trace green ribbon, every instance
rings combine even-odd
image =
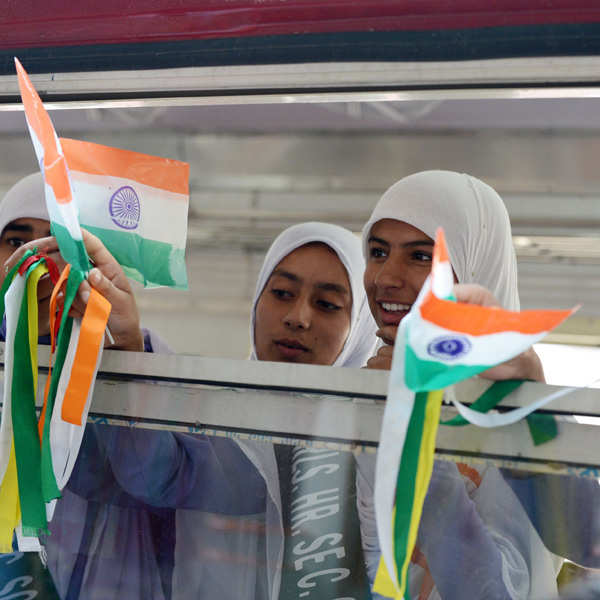
[[[29,340],[28,307],[26,287],[21,302],[14,344],[14,362],[12,378],[11,403],[14,442],[22,520],[23,536],[37,536],[40,532],[47,533],[46,511],[41,489],[41,454],[39,438],[37,431],[37,421],[35,405],[36,391],[33,378]],[[34,269],[40,264],[39,260],[30,266],[24,276],[26,281]]]
[[[474,411],[485,413],[494,408],[507,396],[517,389],[526,380],[504,380],[495,382],[469,407]],[[558,434],[556,420],[553,415],[534,412],[526,417],[527,422],[532,440],[536,446],[547,442],[555,438]],[[451,419],[446,421],[441,421],[441,425],[454,426],[463,426],[470,423],[461,416],[458,415]]]
[[[550,414],[533,412],[526,418],[533,444],[537,446],[552,440],[557,437],[558,433],[557,423],[555,417]]]
[[[474,411],[482,413],[486,413],[497,406],[503,399],[519,387],[525,380],[503,380],[501,381],[496,381],[469,407]],[[470,423],[460,415],[458,415],[449,420],[439,422],[443,425],[452,426],[463,426]]]

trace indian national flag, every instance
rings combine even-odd
[[[52,122],[26,72],[19,61],[15,58],[18,80],[27,123],[34,148],[45,182],[45,195],[53,233],[57,239],[64,259],[79,271],[86,273],[89,268],[89,261],[82,237],[72,190],[68,176],[67,166],[60,142],[56,135]]]
[[[442,388],[467,378],[508,360],[524,351],[570,315],[572,311],[533,311],[513,312],[502,309],[457,303],[453,296],[453,272],[449,262],[443,232],[440,228],[435,244],[432,271],[410,313],[401,322],[397,334],[386,407],[383,421],[376,467],[375,502],[377,526],[382,556],[373,590],[389,598],[403,599],[408,588],[408,567],[415,545],[424,501],[433,467],[435,443],[442,401]]]
[[[187,233],[189,167],[187,163],[75,140],[57,138],[50,118],[20,61],[15,59],[20,88],[28,126],[38,161],[44,177],[46,197],[52,232],[57,239],[63,258],[77,270],[87,273],[89,264],[79,224],[98,236],[130,277],[149,287],[163,285],[187,290],[187,278],[184,257]]]
[[[81,226],[98,236],[124,269],[127,275],[149,287],[161,285],[187,289],[187,277],[184,259],[187,231],[189,165],[183,162],[105,146],[87,142],[60,138],[65,156],[78,209]]]

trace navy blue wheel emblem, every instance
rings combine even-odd
[[[112,196],[109,203],[109,211],[112,219],[115,224],[124,229],[131,230],[137,228],[140,218],[140,203],[137,195],[134,189],[130,186],[123,186],[116,191]]]
[[[453,335],[455,336],[442,336],[435,339],[427,345],[427,353],[432,357],[448,360],[453,360],[465,355],[471,350],[471,343],[466,337]]]

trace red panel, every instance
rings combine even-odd
[[[21,0],[10,0],[4,4],[0,27],[0,49],[115,43],[149,42],[287,34],[362,31],[440,30],[506,26],[600,22],[600,5],[592,0],[313,0],[144,0],[89,0],[85,2],[67,2],[63,0],[48,0],[44,2],[25,2]]]

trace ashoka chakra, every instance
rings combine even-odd
[[[115,224],[122,228],[131,230],[138,227],[140,216],[140,203],[137,195],[134,189],[130,186],[123,186],[116,191],[112,196],[109,203],[109,211],[112,219]]]

